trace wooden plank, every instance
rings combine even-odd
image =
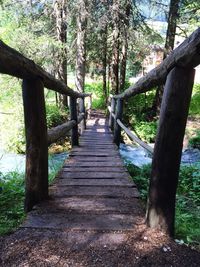
[[[125,164],[121,161],[113,162],[114,161],[94,162],[88,161],[84,162],[82,161],[77,163],[76,161],[68,160],[64,163],[64,166],[62,167],[66,168],[70,167],[74,167],[78,166],[79,168],[92,167],[90,166],[95,167],[123,167],[124,165]]]
[[[77,173],[79,172],[74,173],[66,171],[62,171],[59,173],[59,177],[62,178],[72,178],[76,179],[79,178],[83,179],[92,178],[90,179],[99,178],[111,178],[109,179],[118,178],[128,178],[130,177],[128,173],[127,172],[119,173],[113,172],[115,173],[109,172],[88,172],[90,173],[83,172]],[[102,184],[103,186],[103,183]]]
[[[118,151],[114,151],[110,150],[109,152],[93,151],[81,151],[73,152],[73,151],[68,155],[71,157],[82,156],[86,156],[91,157],[89,156],[98,157],[105,157],[118,156],[119,154],[119,152]]]
[[[91,177],[86,178],[79,177],[81,178],[75,176],[74,178],[72,174],[72,177],[70,178],[64,177],[68,179],[63,179],[62,180],[63,176],[59,177],[62,179],[58,179],[56,184],[59,186],[99,186],[103,186],[101,185],[108,186],[131,187],[135,187],[135,186],[129,179],[121,178],[123,177],[117,178],[108,179],[102,178],[104,179],[97,178],[96,180],[96,176],[93,180]]]
[[[119,173],[122,172],[127,172],[127,170],[123,167],[114,166],[112,167],[104,167],[106,166],[99,167],[101,166],[95,167],[92,166],[88,167],[82,167],[78,166],[77,168],[77,166],[71,167],[66,165],[66,166],[63,167],[63,171],[71,172],[75,173],[76,172],[88,172],[86,173],[91,172],[101,172],[103,171],[108,173],[110,172],[114,173],[115,172]]]
[[[27,219],[21,228],[36,228],[49,229],[70,230],[68,229],[77,230],[99,230],[103,231],[110,230],[108,231],[134,230],[135,224],[137,217],[129,215],[119,214],[101,214],[97,215],[97,214],[93,215],[91,214],[87,215],[83,214],[77,215],[73,214],[69,215],[70,214],[56,213],[50,213],[45,214],[40,214],[38,215],[33,213],[29,214]]]
[[[41,211],[42,209],[42,213],[46,213],[48,209],[51,210],[51,213],[62,212],[64,209],[66,214],[69,213],[84,214],[84,213],[88,214],[88,212],[97,214],[98,213],[103,212],[104,214],[110,212],[120,213],[127,214],[133,214],[135,213],[135,209],[136,207],[140,209],[141,209],[140,204],[138,199],[134,199],[132,200],[128,199],[114,198],[87,198],[81,197],[81,198],[74,196],[72,197],[55,199],[51,200],[39,204],[34,208]]]
[[[138,198],[139,194],[136,188],[123,187],[119,187],[101,186],[93,186],[92,188],[87,186],[78,186],[80,187],[74,186],[61,186],[63,187],[55,186],[51,186],[50,189],[51,195],[54,197],[61,197],[80,196],[78,197],[84,196],[84,197],[88,196],[99,197],[120,198]]]
[[[74,158],[74,159],[77,163],[78,166],[79,164],[79,162],[83,162],[83,161],[87,162],[91,162],[91,166],[93,166],[93,162],[106,162],[111,161],[109,162],[114,162],[114,164],[117,162],[121,162],[121,158],[116,156],[107,157],[103,156],[98,157],[96,156],[97,157],[83,156],[75,156],[70,158]]]

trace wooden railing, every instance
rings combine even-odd
[[[109,126],[114,132],[114,142],[119,146],[121,138],[121,129],[123,129],[131,138],[153,154],[152,168],[149,191],[147,213],[146,219],[148,226],[160,228],[172,236],[174,232],[175,203],[182,149],[183,140],[186,124],[193,85],[195,72],[193,68],[200,64],[200,27],[195,32],[170,54],[159,66],[152,70],[135,84],[120,94],[111,97],[111,105],[109,108],[110,113],[109,120]],[[122,123],[123,119],[123,100],[151,90],[156,86],[165,84],[161,107],[159,123],[154,150],[146,144],[140,140]]]
[[[63,82],[56,79],[50,74],[37,65],[31,60],[27,58],[1,41],[0,42],[0,73],[9,75],[23,79],[22,87],[23,95],[24,116],[26,141],[26,163],[25,186],[25,211],[27,212],[31,210],[33,206],[42,200],[48,199],[48,145],[65,136],[71,129],[71,143],[73,147],[79,144],[78,124],[81,123],[81,131],[85,130],[86,124],[87,112],[84,102],[85,97],[90,97],[91,100],[91,94],[85,94],[76,92],[71,89]],[[44,87],[66,95],[70,96],[70,114],[71,120],[61,125],[47,131],[44,91]],[[77,99],[79,99],[79,108],[77,108]],[[89,109],[91,109],[91,101],[89,104]],[[90,110],[88,112],[90,115]]]
[[[140,139],[139,139],[137,135],[136,135],[128,128],[122,123],[123,111],[123,99],[117,99],[117,100],[112,96],[114,95],[110,95],[110,102],[112,104],[108,106],[109,116],[109,127],[113,130],[114,134],[114,143],[118,146],[120,145],[121,139],[121,128],[127,134],[129,138],[138,144],[145,149],[150,153],[153,154],[153,148],[146,143]]]

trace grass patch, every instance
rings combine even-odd
[[[7,173],[9,174],[4,175],[0,172],[0,235],[8,234],[16,230],[23,221],[25,217],[24,208],[24,198],[25,194],[24,183],[24,173],[12,172]],[[55,176],[60,169],[63,163],[62,161],[54,160],[53,161],[52,156],[50,156],[51,163],[51,167],[49,171],[49,183],[51,184],[53,181]]]
[[[176,231],[176,239],[182,239],[186,243],[193,245],[198,248],[200,248],[200,227],[199,229],[200,221],[200,165],[195,164],[190,166],[181,166],[180,170],[179,179],[179,184],[177,190],[176,213],[175,227]],[[149,181],[151,170],[151,165],[144,165],[141,169],[137,167],[130,163],[127,163],[126,165],[130,174],[137,186],[144,204],[146,205],[147,196],[148,192]]]

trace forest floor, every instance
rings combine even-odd
[[[126,178],[126,174],[115,150],[108,149],[108,146],[113,147],[109,142],[108,133],[102,133],[102,126],[95,125],[95,130],[102,138],[107,145],[107,150],[102,151],[101,144],[93,137],[89,134],[81,141],[84,143],[90,142],[91,147],[99,146],[95,153],[99,153],[101,159],[103,154],[112,152],[116,159],[115,161],[108,156],[105,161],[100,164],[98,157],[92,157],[93,163],[90,168],[96,169],[95,164],[96,162],[97,169],[102,168],[104,173],[110,168],[110,173],[116,177],[113,181],[107,175],[103,179],[104,186],[97,180],[99,171],[85,171],[86,175],[82,173],[82,181],[79,176],[73,177],[69,174],[70,170],[76,168],[78,159],[82,152],[81,161],[84,167],[86,160],[85,152],[78,148],[73,151],[72,163],[67,162],[62,172],[61,179],[57,180],[53,186],[53,191],[54,197],[46,203],[39,205],[29,214],[24,224],[16,231],[12,234],[0,237],[0,267],[7,267],[42,266],[52,267],[56,266],[61,267],[144,267],[200,267],[200,252],[184,244],[177,243],[160,231],[148,228],[144,223],[145,213],[140,200],[136,197],[137,193],[134,186],[130,186],[127,180],[122,181],[119,177],[120,171]],[[81,180],[82,187],[78,192],[77,183],[74,190],[70,186],[74,184]],[[91,176],[88,186],[90,187],[84,189],[85,185]],[[91,186],[94,182],[99,184],[96,188]],[[72,183],[66,189],[66,182],[68,183]],[[110,188],[112,181],[115,189]],[[118,171],[113,172],[113,165]],[[89,174],[95,174],[95,178]],[[116,194],[114,197],[109,194]],[[87,153],[92,153],[88,149]]]
[[[144,215],[141,214],[137,222],[137,226],[130,232],[105,232],[87,231],[68,231],[41,229],[20,229],[13,234],[0,238],[0,266],[4,267],[35,266],[52,266],[97,267],[128,267],[136,266],[144,267],[148,266],[155,267],[173,267],[177,266],[184,267],[196,267],[200,266],[200,253],[184,245],[180,245],[171,240],[161,232],[147,228],[143,222]],[[138,213],[142,212],[139,207]]]

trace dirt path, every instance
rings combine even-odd
[[[54,184],[50,189],[51,199],[35,207],[19,230],[8,236],[0,239],[0,266],[4,267],[21,266],[89,266],[125,267],[132,266],[154,266],[200,266],[200,253],[183,245],[179,245],[169,239],[161,232],[149,229],[144,225],[144,211],[138,197],[138,192],[134,184],[130,179],[116,148],[112,143],[112,137],[106,125],[104,117],[100,116],[96,119],[90,120],[88,128],[81,138],[80,147],[72,150],[70,159],[66,161]]]

